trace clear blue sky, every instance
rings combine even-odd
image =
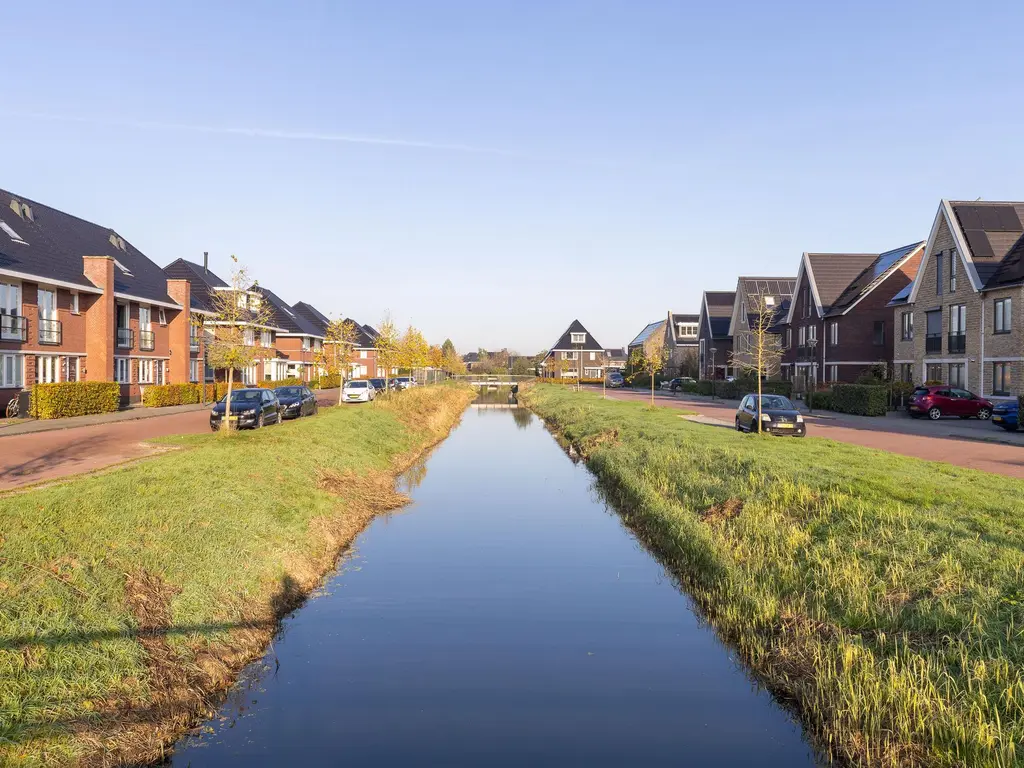
[[[1021,3],[878,3],[491,2],[244,2],[6,3],[3,12],[3,86],[0,107],[0,186],[115,228],[160,264],[210,251],[213,268],[227,273],[228,254],[236,253],[260,281],[291,302],[301,300],[375,324],[388,311],[399,324],[414,323],[435,343],[449,335],[461,350],[505,346],[527,353],[549,346],[575,316],[606,346],[619,346],[666,311],[696,311],[702,289],[731,289],[738,274],[795,274],[803,250],[879,251],[926,237],[940,198],[1024,198],[1024,122],[1019,37],[1024,11]]]

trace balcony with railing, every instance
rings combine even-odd
[[[927,334],[925,341],[925,354],[942,354],[942,333],[936,334]]]
[[[116,334],[116,346],[121,349],[133,349],[135,340],[134,337],[134,331],[129,328],[117,328]]]
[[[155,347],[155,337],[154,332],[146,330],[140,330],[139,335],[139,347],[141,351],[153,351]]]
[[[17,315],[12,315],[4,314],[0,316],[0,340],[5,341],[15,341],[26,342],[28,325],[27,318]]]
[[[40,344],[45,345],[60,345],[62,342],[62,323],[58,320],[40,318],[38,322],[38,339]]]
[[[966,349],[966,333],[950,333],[948,337],[948,354],[963,354]]]

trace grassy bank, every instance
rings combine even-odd
[[[540,385],[520,395],[548,424],[582,452],[633,528],[654,548],[703,607],[710,620],[776,693],[797,708],[814,739],[843,762],[868,765],[1009,766],[1022,762],[1019,745],[1024,737],[1024,529],[1024,482],[809,437],[803,441],[748,435],[686,422],[673,411]]]
[[[133,466],[29,492],[0,497],[0,765],[126,764],[160,757],[162,746],[207,710],[211,694],[229,685],[235,673],[263,650],[283,612],[295,605],[333,564],[338,553],[376,513],[401,505],[405,499],[394,490],[394,477],[449,431],[473,396],[468,389],[447,386],[415,389],[372,404],[328,409],[316,417],[228,437],[210,434],[170,439],[183,448]]]

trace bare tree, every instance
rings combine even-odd
[[[781,365],[782,350],[780,335],[771,330],[778,310],[774,297],[761,294],[750,294],[748,298],[748,320],[750,327],[749,333],[743,334],[745,348],[733,352],[732,359],[733,365],[753,375],[757,381],[757,397],[758,409],[757,430],[761,433],[761,421],[760,414],[763,381],[778,373]]]
[[[258,284],[251,280],[247,269],[232,255],[233,264],[230,283],[227,287],[212,292],[211,299],[214,317],[205,324],[213,327],[213,335],[208,347],[208,359],[214,369],[222,368],[227,370],[227,389],[222,429],[230,431],[231,419],[231,399],[233,387],[234,371],[251,367],[266,354],[263,347],[256,344],[262,341],[262,331],[268,329],[272,316],[271,305],[258,293]]]

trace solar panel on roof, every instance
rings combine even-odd
[[[1001,231],[1010,232],[1020,232],[1024,230],[1017,212],[1013,206],[1001,206],[998,210],[998,214],[1002,227]]]
[[[965,236],[971,249],[974,258],[994,258],[994,253],[985,231],[977,229],[965,229]]]
[[[956,213],[964,230],[971,229],[981,229],[983,228],[978,206],[962,205],[955,208]]]
[[[981,220],[981,228],[985,230],[994,231],[1002,231],[1002,227],[1001,218],[998,211],[999,207],[995,206],[980,207],[979,212]]]
[[[873,269],[873,279],[882,275],[914,249],[918,246],[915,244],[881,254],[878,259],[874,262]]]
[[[895,295],[891,301],[896,301],[902,299],[908,298],[911,292],[913,287],[913,283],[911,282],[902,289]]]

